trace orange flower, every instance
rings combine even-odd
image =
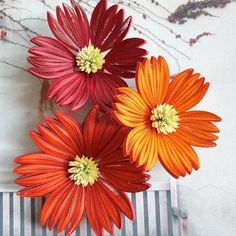
[[[193,73],[192,69],[186,70],[174,76],[173,80],[170,80],[169,68],[164,58],[160,57],[157,59],[152,56],[151,60],[146,59],[143,63],[139,63],[137,67],[136,80],[137,92],[129,88],[121,88],[117,89],[118,93],[115,97],[117,103],[113,104],[114,110],[113,114],[116,119],[124,125],[132,128],[126,138],[124,145],[124,154],[130,156],[131,162],[136,162],[136,166],[144,166],[146,170],[152,168],[158,159],[167,171],[176,178],[192,173],[193,167],[196,171],[199,167],[199,160],[194,150],[191,146],[210,147],[217,145],[213,142],[218,138],[213,134],[220,131],[212,122],[217,122],[221,120],[217,115],[204,111],[188,111],[202,100],[208,89],[210,83],[204,83],[205,79],[201,77],[199,73]]]
[[[94,107],[86,117],[82,127],[76,120],[60,111],[56,112],[56,118],[45,118],[46,125],[39,124],[38,128],[40,132],[32,132],[31,136],[34,142],[42,151],[31,153],[16,158],[15,162],[22,165],[14,169],[14,172],[23,175],[16,180],[16,184],[26,187],[17,193],[22,197],[36,197],[47,196],[41,215],[41,225],[48,224],[49,229],[56,227],[58,233],[65,229],[68,236],[77,228],[81,221],[83,214],[85,213],[92,228],[98,236],[103,235],[103,229],[112,234],[114,229],[113,222],[120,230],[122,223],[121,212],[133,221],[134,213],[132,205],[128,197],[124,192],[135,192],[147,190],[151,186],[145,182],[149,179],[149,175],[145,174],[142,168],[138,168],[129,162],[129,159],[122,156],[122,144],[127,132],[126,128],[120,126],[111,118],[110,114],[106,114],[99,117],[98,107]]]

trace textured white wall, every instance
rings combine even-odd
[[[235,78],[236,68],[236,46],[235,42],[236,34],[236,3],[232,3],[223,9],[210,10],[216,17],[201,17],[196,20],[191,20],[183,25],[174,25],[156,16],[165,17],[169,14],[159,6],[153,7],[150,1],[137,0],[142,6],[137,6],[136,10],[145,11],[151,17],[144,20],[141,14],[127,7],[126,13],[134,15],[134,23],[149,30],[143,30],[148,41],[146,48],[155,56],[161,55],[165,56],[170,64],[170,68],[173,74],[185,68],[193,67],[210,81],[211,85],[207,95],[197,108],[211,111],[221,116],[223,120],[219,125],[221,132],[217,147],[210,149],[197,149],[201,163],[201,167],[199,171],[178,181],[180,202],[182,207],[188,209],[189,214],[184,233],[189,236],[236,236],[236,228],[235,224],[236,216],[236,186],[235,182],[236,176],[236,159],[235,142],[236,124],[235,120],[236,110],[236,82]],[[11,172],[14,166],[13,161],[14,157],[23,153],[34,150],[32,143],[28,137],[28,132],[35,127],[40,118],[37,111],[38,107],[38,96],[40,88],[40,83],[25,72],[0,62],[0,155],[1,159],[0,166],[0,183],[12,183],[15,177]],[[0,59],[27,68],[27,50],[23,47],[0,41]],[[45,12],[49,9],[38,1],[31,1],[22,0],[14,6],[26,8],[31,11],[17,10],[8,11],[18,19],[30,16],[45,18]],[[214,32],[214,36],[204,37],[192,47],[178,39],[164,26],[171,28],[175,32],[179,33],[186,39],[193,37],[202,32],[207,31]],[[47,27],[44,21],[29,20],[25,23],[40,33],[47,33]],[[168,176],[161,167],[157,166],[151,172],[155,181],[168,180]],[[178,4],[186,2],[181,0],[176,1],[162,0],[160,3],[173,12]],[[19,40],[17,36],[9,33],[7,38],[12,41],[17,40],[18,43],[26,43]],[[148,37],[153,38],[153,34],[157,37],[153,43]],[[49,4],[56,5],[58,1],[53,0]],[[124,1],[124,3],[134,4],[134,1]],[[137,31],[132,31],[132,35],[138,35]],[[17,29],[17,23],[12,25]],[[12,1],[8,0],[8,4],[12,4]],[[6,20],[6,25],[11,23]],[[94,4],[92,0],[88,2]],[[160,40],[165,40],[165,44]]]
[[[199,43],[190,48],[178,44],[174,38],[172,44],[178,46],[191,57],[191,60],[181,60],[181,68],[192,67],[204,75],[211,85],[209,91],[204,99],[198,106],[199,109],[205,109],[214,112],[222,117],[222,121],[219,125],[221,131],[219,140],[217,142],[218,146],[216,148],[204,149],[197,149],[201,163],[201,167],[199,171],[195,172],[183,179],[178,180],[180,203],[182,207],[188,209],[189,216],[185,226],[184,235],[193,236],[236,236],[236,227],[235,223],[236,217],[236,185],[235,181],[236,175],[235,169],[236,165],[235,135],[236,129],[235,117],[236,113],[236,82],[235,78],[236,66],[236,46],[235,42],[236,34],[236,3],[231,3],[225,9],[210,11],[219,17],[213,18],[201,17],[184,25],[179,25],[174,28],[187,37],[194,35],[201,31],[209,31],[214,33],[215,35],[208,38],[202,38]],[[169,9],[176,9],[172,1],[161,1],[169,4]],[[175,68],[171,63],[171,70]],[[158,35],[161,35],[161,30]]]

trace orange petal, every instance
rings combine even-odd
[[[142,127],[137,127],[132,130],[128,135],[125,141],[125,154],[130,156],[131,163],[132,162],[136,161],[137,166],[141,166],[144,165],[144,168],[147,170],[153,167],[157,160],[158,154],[156,138],[156,134],[154,129],[140,126]]]
[[[178,94],[179,91],[182,86],[183,81],[187,81],[190,76],[192,75],[193,71],[193,69],[188,69],[184,71],[174,76],[174,77],[171,81],[169,85],[167,94],[165,100],[167,103],[174,99]]]
[[[159,159],[164,168],[174,177],[177,178],[179,178],[179,176],[185,176],[185,172],[184,169],[179,162],[178,158],[177,161],[175,158],[177,158],[172,152],[169,148],[168,141],[168,136],[164,135],[159,135],[158,138],[158,145]]]
[[[179,91],[178,96],[174,99],[176,100],[172,100],[172,103],[177,107],[185,101],[186,101],[194,95],[196,94],[199,89],[203,86],[205,78],[199,78],[200,74],[194,74],[188,79],[189,83],[186,85],[182,91]]]
[[[180,119],[184,121],[187,120],[197,120],[212,121],[217,122],[221,121],[221,118],[214,114],[209,112],[204,111],[200,111],[194,110],[196,111],[191,111],[185,112],[180,114]]]
[[[192,170],[192,164],[190,160],[189,160],[187,155],[186,152],[188,148],[185,149],[180,147],[182,146],[177,142],[175,142],[169,135],[169,143],[168,141],[169,150],[171,153],[173,159],[176,159],[177,163],[181,166],[184,171],[184,176],[186,175],[186,171],[189,174],[191,174]]]
[[[124,142],[124,151],[125,155],[123,156],[129,155],[131,163],[137,160],[141,151],[141,149],[139,145],[145,135],[147,135],[149,130],[145,127],[143,126],[139,126],[141,127],[136,127],[130,131],[126,138],[126,139]]]
[[[207,91],[209,86],[209,82],[204,84],[204,78],[199,78],[200,74],[196,73],[197,74],[192,74],[193,70],[189,69],[175,76],[173,80],[171,82],[168,91],[167,95],[164,101],[165,103],[172,104],[178,112],[182,112],[187,110],[191,108],[201,101],[202,97],[203,98]]]
[[[191,175],[192,169],[192,168],[197,169],[199,168],[199,161],[197,156],[193,149],[187,144],[177,138],[176,136],[172,135],[160,135],[158,138],[159,143],[160,147],[160,161],[163,165],[166,170],[173,176],[177,179],[180,175],[184,177],[187,173]]]
[[[158,159],[158,155],[157,138],[157,133],[155,129],[151,128],[150,127],[149,133],[141,140],[141,144],[140,145],[141,151],[139,157],[136,161],[136,165],[139,166],[143,166],[146,171],[151,169],[154,166]],[[135,146],[134,147],[135,149]]]
[[[173,104],[177,111],[181,112],[186,111],[190,109],[199,103],[205,95],[209,87],[209,83],[205,83],[200,89],[196,91],[196,90],[191,93],[192,94],[182,100],[181,101],[176,107],[174,104]]]
[[[204,79],[199,80],[200,74],[198,73],[191,74],[192,70],[185,72],[190,76],[186,77],[182,77],[176,84],[176,87],[178,87],[178,91],[175,87],[172,95],[170,91],[167,92],[169,92],[166,98],[166,101],[169,102],[173,103],[177,103],[182,100],[181,99],[181,98],[189,94],[193,89],[197,87],[198,88],[203,84],[204,80]],[[175,77],[174,77],[170,84],[170,88],[175,79],[177,80],[179,79],[178,75]],[[171,96],[171,100],[170,98]]]
[[[150,169],[155,165],[158,160],[158,148],[157,137],[156,130],[153,130],[150,135],[150,142],[149,144],[146,152],[149,153],[149,157],[146,163],[145,164],[145,170],[149,170]]]
[[[141,125],[143,126],[147,123],[145,119],[142,119],[142,116],[141,119],[134,119],[136,118],[132,117],[132,114],[130,117],[130,114],[123,114],[116,111],[113,111],[112,114],[115,119],[119,124],[129,127],[136,127]]]
[[[114,105],[113,103],[113,108],[115,111],[115,115],[119,120],[120,122],[124,124],[125,123],[126,125],[129,124],[129,127],[133,127],[145,124],[149,118],[143,112],[142,114],[139,110],[139,113],[136,113],[129,105],[129,103],[128,103],[124,105],[120,103],[115,103]]]
[[[172,134],[174,135],[170,135],[171,141],[172,139],[172,144],[177,146],[176,147],[181,151],[182,155],[182,157],[190,161],[192,166],[195,170],[199,169],[200,165],[198,157],[196,153],[192,147],[185,142],[180,139],[180,138],[176,136],[176,133]]]
[[[150,60],[146,59],[143,63],[139,63],[137,67],[136,80],[137,89],[147,104],[148,104],[151,109],[153,109],[156,105],[161,104],[167,93],[169,82],[170,75],[169,74],[169,69],[167,64],[164,58],[160,56],[158,59],[152,57],[150,62]]]
[[[214,141],[218,139],[218,137],[210,132],[208,131],[203,130],[198,128],[197,126],[197,128],[192,125],[187,125],[186,123],[184,124],[182,123],[179,128],[180,129],[186,133],[186,134],[190,134],[189,133],[193,135],[194,136],[199,137],[197,138],[202,139],[210,141]]]
[[[176,137],[177,137],[190,145],[201,147],[213,147],[217,145],[214,142],[212,142],[218,138],[216,136],[212,136],[215,137],[210,139],[205,138],[204,134],[207,134],[207,132],[203,133],[203,136],[200,132],[200,131],[195,132],[189,131],[180,127],[177,130],[176,134],[175,132]]]
[[[133,108],[134,106],[134,111],[135,109],[137,110],[144,113],[150,110],[147,104],[144,100],[140,95],[139,93],[134,90],[130,88],[124,87],[117,89],[118,94],[114,97],[116,101],[121,102],[124,104],[127,104],[127,99],[131,100],[130,101],[130,105],[131,103]]]
[[[192,129],[197,130],[201,130],[207,132],[217,133],[221,131],[215,126],[215,125],[208,121],[204,121],[191,119],[181,119],[180,117],[179,125],[180,123],[180,127],[184,126],[191,130]]]
[[[176,135],[181,138],[187,143],[191,145],[203,147],[209,147],[217,145],[212,141],[215,141],[218,137],[210,133],[215,133],[219,132],[219,129],[211,122],[216,122],[221,120],[219,117],[211,113],[203,111],[189,111],[180,114],[180,123]]]

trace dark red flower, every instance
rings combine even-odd
[[[53,99],[62,106],[70,106],[70,111],[75,111],[84,106],[90,97],[94,104],[99,104],[102,110],[108,110],[111,106],[113,99],[113,95],[117,87],[127,86],[126,82],[120,77],[133,79],[137,61],[141,61],[147,53],[145,49],[139,48],[146,42],[142,39],[138,38],[132,38],[124,39],[130,27],[131,21],[131,16],[124,20],[124,9],[118,10],[118,4],[107,8],[107,0],[102,0],[98,3],[93,12],[89,22],[83,9],[73,0],[71,0],[71,7],[63,3],[63,10],[58,6],[56,10],[57,20],[48,12],[48,23],[50,28],[56,39],[42,36],[34,37],[31,41],[37,45],[29,49],[30,55],[27,60],[34,66],[28,69],[30,73],[42,79],[54,80],[49,89],[48,98]]]

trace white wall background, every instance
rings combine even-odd
[[[179,190],[179,199],[182,207],[188,209],[189,216],[185,226],[185,235],[192,236],[236,236],[236,228],[235,224],[236,216],[236,158],[235,143],[236,124],[235,120],[236,112],[236,42],[236,3],[232,3],[221,9],[209,10],[218,17],[208,17],[202,16],[196,20],[189,20],[185,25],[174,25],[159,17],[167,17],[168,13],[159,6],[154,7],[150,0],[136,0],[141,6],[137,6],[136,10],[145,10],[152,17],[144,20],[142,15],[126,6],[126,13],[134,16],[134,23],[149,30],[145,31],[148,37],[144,37],[148,40],[146,47],[154,56],[163,55],[170,64],[172,74],[186,68],[192,67],[206,77],[211,84],[208,94],[197,108],[213,112],[221,116],[223,120],[219,125],[221,132],[217,147],[209,149],[197,149],[201,163],[200,170],[185,178],[178,180]],[[40,118],[38,114],[38,105],[40,82],[22,70],[15,68],[5,63],[14,64],[24,68],[28,66],[26,59],[27,55],[27,49],[21,46],[0,40],[0,80],[0,183],[12,183],[15,177],[11,172],[14,166],[13,161],[16,155],[35,150],[28,136],[29,130],[34,129]],[[8,13],[18,19],[29,17],[33,17],[45,19],[45,13],[49,8],[39,0],[29,1],[23,0],[15,2],[8,0],[4,2],[10,6],[25,8],[27,10],[9,10]],[[182,35],[186,39],[191,38],[204,31],[214,33],[214,35],[201,38],[199,42],[191,47],[177,38],[163,25]],[[48,28],[45,21],[39,20],[28,20],[23,22],[39,33],[48,34]],[[168,176],[159,164],[151,172],[155,181],[168,180]],[[181,0],[176,1],[168,0],[162,0],[158,2],[173,12],[180,3],[184,3],[187,1]],[[27,46],[27,43],[17,35],[9,32],[7,39]],[[5,19],[4,24],[18,29],[17,23],[12,23]],[[59,1],[47,1],[52,5],[56,5]],[[154,34],[156,43],[149,40]],[[126,1],[124,3],[134,4],[134,1]],[[133,31],[131,35],[138,35],[137,31]],[[94,4],[96,2],[92,0],[88,3]],[[166,41],[164,45],[161,40]]]

